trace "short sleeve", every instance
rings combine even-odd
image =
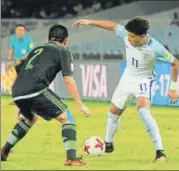
[[[127,35],[127,30],[123,27],[125,26],[119,25],[117,25],[117,27],[115,29],[116,36],[118,36],[124,39]]]
[[[28,48],[28,53],[34,48],[34,44],[32,39],[29,35]]]
[[[174,56],[160,43],[154,39],[153,41],[154,41],[153,45],[153,49],[155,54],[156,59],[162,61],[169,63],[171,63],[171,65],[174,61]]]
[[[65,50],[61,50],[60,54],[61,62],[62,75],[65,76],[72,76],[74,71],[74,64],[73,57],[70,51],[66,49]]]

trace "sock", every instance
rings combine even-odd
[[[78,159],[76,157],[76,147],[77,145],[76,140],[77,142],[76,135],[76,128],[74,124],[66,124],[62,126],[62,131],[63,143],[64,143],[67,155],[67,160],[74,160]]]
[[[163,146],[161,137],[159,128],[156,121],[155,120],[151,114],[150,110],[145,108],[140,108],[138,111],[139,115],[141,119],[144,123],[146,128],[146,130],[148,133],[153,142],[156,149],[157,150],[163,150]]]
[[[115,134],[117,131],[120,125],[120,116],[119,116],[112,114],[114,113],[108,112],[108,116],[106,126],[106,131],[105,142],[109,143],[113,142],[113,141]]]
[[[20,122],[16,124],[8,138],[8,139],[4,147],[3,148],[5,154],[8,154],[10,152],[11,148],[15,146],[26,134],[29,130],[31,126],[30,126],[26,123],[24,119],[20,120],[22,121],[18,121]]]
[[[156,150],[156,156],[159,157],[165,155],[164,152],[164,150]]]

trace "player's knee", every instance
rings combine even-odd
[[[67,124],[69,124],[70,123],[75,125],[75,122],[71,112],[68,108],[64,113],[60,114],[59,117],[56,118],[62,125]]]
[[[32,123],[35,124],[37,122],[38,118],[38,117],[35,113]]]
[[[31,120],[29,119],[25,119],[25,122],[30,126],[34,125],[37,121],[38,120],[38,116],[34,114],[34,116]]]
[[[111,104],[110,107],[110,112],[114,114],[114,115],[118,115],[119,116],[123,114],[121,113],[123,113],[125,109],[121,109],[117,108],[114,104]]]
[[[137,102],[137,111],[141,108],[148,108],[148,110],[151,106],[151,103],[149,99],[146,97],[138,97]]]

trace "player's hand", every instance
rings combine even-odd
[[[21,64],[23,62],[21,60],[17,60],[16,63],[17,66]]]
[[[177,91],[175,90],[170,90],[169,88],[168,95],[171,100],[171,103],[176,103],[179,97],[177,94]]]
[[[8,61],[7,65],[8,69],[12,67],[13,63],[12,65],[12,61]]]
[[[80,106],[80,110],[83,114],[84,112],[84,114],[87,118],[89,116],[91,112],[89,108],[83,104]]]
[[[81,25],[85,26],[89,25],[90,20],[80,19],[82,20],[78,20],[75,22],[73,24],[74,27],[79,27]]]

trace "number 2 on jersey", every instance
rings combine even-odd
[[[43,48],[38,48],[40,49],[36,49],[34,52],[34,55],[32,57],[28,62],[25,68],[25,70],[28,70],[33,68],[32,61],[37,57],[43,52]]]

